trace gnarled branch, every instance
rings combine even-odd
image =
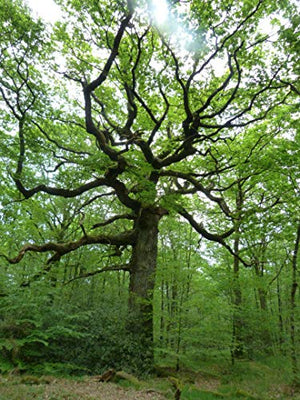
[[[229,230],[228,231],[221,234],[213,234],[207,231],[201,223],[200,224],[196,222],[192,216],[183,208],[179,211],[180,215],[184,217],[197,232],[203,237],[210,241],[212,241],[220,244],[229,251],[229,253],[235,257],[237,257],[240,262],[245,266],[247,267],[251,267],[251,264],[248,263],[244,260],[237,254],[234,251],[225,241],[224,239],[225,239],[234,233],[235,229],[234,227]]]
[[[96,235],[98,236],[85,235],[78,240],[62,243],[49,242],[41,245],[28,243],[24,245],[17,256],[13,258],[10,258],[5,255],[0,255],[3,257],[11,264],[16,264],[20,262],[23,258],[27,252],[32,252],[43,253],[54,252],[54,255],[47,261],[47,265],[52,262],[57,261],[64,255],[78,249],[79,248],[88,245],[97,244],[114,245],[118,246],[127,245],[132,245],[135,243],[135,239],[136,235],[134,230],[129,230],[131,231],[126,231],[114,236],[112,235]]]

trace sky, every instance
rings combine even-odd
[[[26,0],[27,3],[36,15],[44,19],[48,22],[54,23],[58,18],[59,19],[60,12],[60,8],[55,4],[53,0]]]
[[[53,0],[26,0],[27,3],[37,16],[41,17],[47,21],[52,23],[56,21],[59,17],[60,11],[59,7],[55,4]],[[167,4],[166,0],[152,0],[154,17],[158,23],[162,23],[166,20],[167,16]]]

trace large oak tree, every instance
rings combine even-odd
[[[152,363],[152,296],[154,288],[159,221],[170,213],[179,213],[203,237],[223,245],[233,255],[236,265],[242,261],[238,252],[240,206],[232,198],[232,187],[239,188],[248,177],[242,174],[265,136],[274,134],[273,123],[277,123],[277,134],[286,128],[285,122],[276,116],[278,109],[293,109],[293,97],[297,92],[292,71],[295,60],[293,6],[284,1],[275,4],[269,1],[170,1],[163,23],[156,19],[152,1],[97,1],[57,0],[63,11],[64,19],[51,28],[34,19],[20,1],[5,0],[1,15],[2,30],[0,63],[1,125],[1,148],[5,153],[2,158],[8,165],[7,173],[17,189],[16,200],[27,200],[34,197],[46,205],[50,197],[80,198],[80,205],[76,210],[79,229],[75,240],[43,243],[24,243],[16,257],[9,255],[5,258],[12,264],[20,262],[27,252],[49,253],[48,265],[83,246],[108,245],[118,256],[130,248],[128,262],[91,271],[90,275],[110,270],[129,271],[129,330],[139,341],[145,358]],[[248,139],[247,151],[237,156],[239,145]],[[201,210],[193,210],[193,195],[202,203]],[[249,126],[256,127],[257,132],[246,139]],[[219,210],[217,226],[211,208]],[[228,239],[233,233],[235,238],[233,247]],[[240,175],[231,172],[238,167]]]

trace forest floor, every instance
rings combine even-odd
[[[0,376],[0,400],[128,400],[174,400],[176,388],[182,395],[176,399],[185,400],[300,400],[300,391],[296,391],[287,383],[288,379],[286,374],[262,364],[248,362],[241,363],[235,371],[218,371],[217,368],[194,371],[182,371],[178,373],[169,368],[161,368],[157,377],[149,377],[143,381],[136,378],[126,380],[122,380],[116,383],[106,382],[99,382],[99,377],[92,377],[66,378],[50,376],[10,375]]]
[[[137,390],[131,387],[125,387],[112,383],[98,382],[91,378],[77,379],[79,380],[50,377],[44,377],[38,378],[29,376],[25,376],[21,378],[2,378],[0,381],[0,400],[30,400],[34,399],[39,400],[128,400],[165,400],[166,397],[153,389],[145,389]]]

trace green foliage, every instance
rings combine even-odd
[[[185,400],[196,400],[200,399],[207,400],[224,400],[228,399],[235,400],[257,400],[258,398],[246,393],[244,393],[240,391],[230,392],[225,394],[225,393],[212,392],[206,391],[202,391],[194,389],[188,389],[182,392],[182,399]],[[262,400],[264,399],[259,399]]]
[[[68,297],[73,295],[71,290],[49,289],[44,285],[36,286],[30,290],[26,289],[21,292],[11,293],[0,300],[0,313],[2,317],[0,325],[0,366],[2,373],[15,369],[19,371],[40,374],[76,375],[84,373],[98,374],[110,368],[118,370],[124,369],[130,372],[145,371],[145,367],[142,363],[140,355],[139,341],[128,335],[125,325],[127,308],[124,302],[124,295],[117,302],[111,294],[97,296],[99,302],[104,304],[98,308],[98,303],[93,307],[84,307],[79,298],[73,299],[74,303],[68,303]],[[27,314],[31,319],[26,319]]]
[[[17,297],[13,295],[1,299],[1,311],[2,319],[0,324],[1,368],[2,372],[8,369],[8,365],[21,371],[48,371],[51,366],[53,372],[57,364],[57,369],[63,371],[62,365],[59,361],[67,361],[68,357],[68,346],[72,346],[77,342],[84,341],[89,334],[84,330],[73,323],[74,319],[79,317],[75,314],[69,315],[61,309],[54,307],[50,297],[53,294],[44,294],[39,290],[35,293],[20,292]],[[77,366],[66,365],[66,371],[81,369]],[[31,296],[31,295],[39,294],[38,300]],[[26,315],[30,315],[30,319],[26,319]],[[46,362],[47,359],[54,362]],[[85,320],[81,317],[80,322]]]
[[[215,393],[199,390],[188,388],[183,390],[181,398],[184,400],[196,400],[200,399],[207,400],[218,400],[216,399],[222,400],[226,399],[227,395],[226,397],[221,394],[217,393]],[[236,397],[229,397],[233,400],[235,400],[238,398]]]

